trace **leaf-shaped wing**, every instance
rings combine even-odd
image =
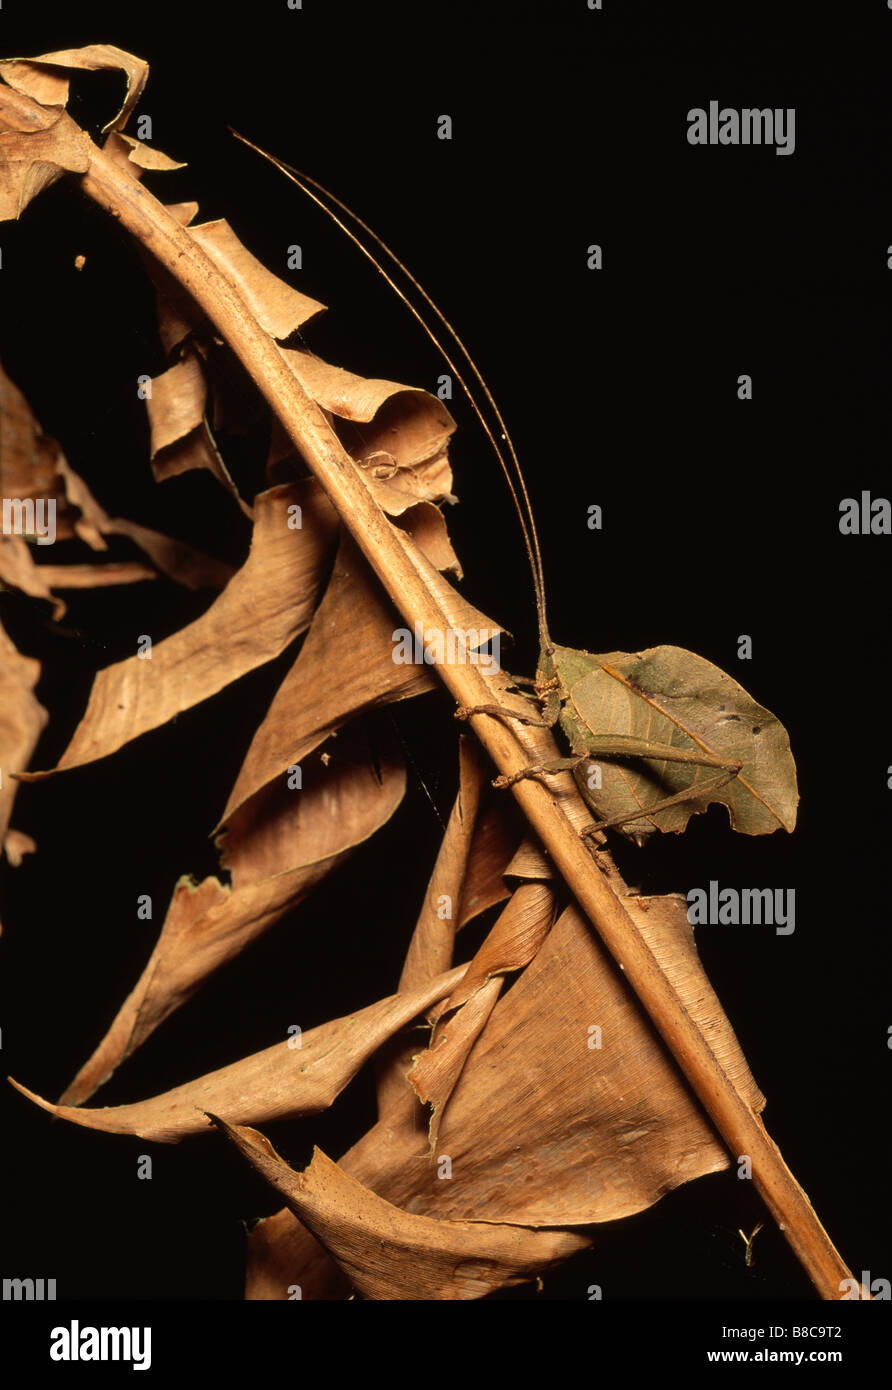
[[[691,798],[663,811],[629,823],[628,833],[638,841],[657,830],[682,832],[692,815],[702,813],[714,800],[726,804],[733,829],[751,835],[769,833],[781,827],[791,832],[795,824],[798,795],[795,766],[786,730],[775,716],[755,701],[732,677],[704,658],[675,646],[661,646],[638,653],[615,652],[596,656],[557,649],[555,661],[569,691],[561,722],[572,739],[581,727],[595,738],[632,738],[678,750],[698,751],[743,763],[738,776],[716,788],[716,768],[653,758],[598,758],[602,786],[595,789],[584,765],[580,772],[580,784],[597,814],[606,819],[643,809],[680,792],[692,790]]]

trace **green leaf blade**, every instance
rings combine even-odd
[[[585,654],[558,648],[555,661],[568,692],[561,723],[577,745],[584,739],[593,752],[593,762],[603,757],[601,789],[590,788],[584,767],[579,780],[598,816],[605,819],[639,810],[684,790],[693,792],[690,800],[630,823],[624,832],[640,842],[656,830],[677,833],[685,829],[692,815],[703,813],[713,801],[726,805],[733,829],[753,836],[795,827],[798,798],[795,766],[786,729],[772,713],[757,703],[738,682],[711,662],[679,647],[661,646],[638,653]],[[636,738],[662,747],[702,752],[742,762],[740,774],[719,788],[708,786],[715,780],[717,769],[655,758],[611,758],[606,750],[612,739]]]

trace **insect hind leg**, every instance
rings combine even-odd
[[[501,719],[506,722],[512,720],[535,727],[550,728],[552,724],[535,715],[529,715],[494,704],[487,704],[468,707],[460,706],[454,711],[454,718],[464,721],[478,714],[487,714]]]
[[[580,832],[583,838],[593,836],[608,828],[621,826],[658,813],[690,800],[699,800],[706,794],[710,795],[732,780],[739,774],[740,766],[726,768],[709,781],[693,784],[681,791],[637,811],[620,815],[600,821]]]

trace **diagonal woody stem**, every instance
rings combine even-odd
[[[137,179],[92,144],[88,170],[76,176],[85,193],[119,221],[192,295],[242,362],[328,496],[409,627],[446,631],[451,623],[422,560],[406,537],[380,510],[359,471],[319,409],[291,371],[273,339],[262,330],[243,299],[187,231]],[[842,1281],[852,1277],[760,1119],[735,1088],[580,837],[579,827],[590,821],[570,777],[547,788],[534,779],[519,779],[510,788],[527,818],[657,1029],[735,1159],[747,1154],[751,1159],[753,1182],[822,1299],[840,1299]],[[502,775],[510,779],[535,760],[560,756],[550,735],[512,725],[489,713],[472,715],[472,727]],[[472,665],[443,663],[437,669],[460,707],[485,705],[528,710],[505,692],[505,677]],[[0,121],[7,101],[7,89],[0,87]],[[12,93],[19,116],[27,99]]]

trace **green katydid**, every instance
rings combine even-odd
[[[512,715],[496,704],[457,710],[457,718],[483,715],[560,728],[570,744],[571,755],[532,765],[510,778],[498,777],[494,785],[504,787],[521,778],[572,770],[581,794],[597,820],[586,836],[611,826],[639,844],[656,831],[683,831],[691,815],[705,811],[714,800],[726,804],[733,828],[752,834],[794,828],[798,798],[795,767],[786,732],[775,716],[755,702],[739,684],[712,663],[681,648],[665,645],[637,653],[594,654],[554,644],[548,630],[542,562],[535,520],[522,470],[507,427],[484,379],[457,332],[409,270],[368,225],[325,188],[233,131],[237,138],[274,164],[326,213],[357,246],[405,304],[443,356],[464,391],[493,448],[506,479],[519,518],[533,578],[539,626],[540,651],[535,681],[517,679],[517,685],[528,685],[540,707],[539,716]],[[497,423],[493,431],[475,394],[430,325],[362,240],[328,204],[333,204],[381,250],[420,294],[461,352]],[[512,467],[506,462],[499,439],[505,444]]]

